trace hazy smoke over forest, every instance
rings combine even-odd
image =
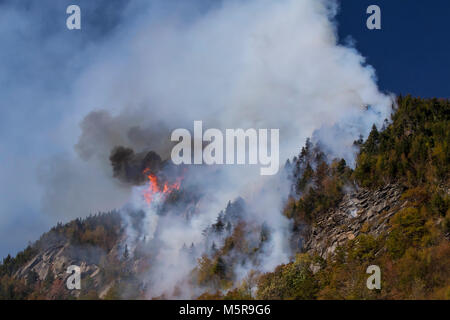
[[[230,202],[242,196],[246,205],[245,219],[256,224],[267,224],[271,230],[270,242],[260,254],[258,265],[243,265],[236,272],[241,279],[251,269],[267,271],[289,260],[289,221],[280,214],[290,188],[281,170],[277,177],[260,177],[259,166],[190,167],[183,178],[182,188],[194,187],[203,197],[192,205],[195,214],[186,219],[186,208],[172,208],[165,216],[159,216],[153,206],[148,206],[140,196],[144,187],[139,166],[150,150],[157,152],[147,160],[159,169],[169,157],[171,148],[170,132],[178,127],[192,130],[193,120],[202,120],[206,128],[280,128],[280,163],[297,154],[308,136],[319,141],[332,156],[344,157],[350,164],[353,160],[352,144],[361,134],[366,137],[373,123],[379,127],[388,116],[392,102],[390,97],[378,91],[374,71],[355,48],[338,44],[335,17],[338,7],[334,0],[229,0],[205,10],[196,10],[197,1],[186,1],[169,12],[160,9],[156,15],[153,6],[143,6],[140,14],[123,22],[113,36],[97,48],[98,55],[76,81],[73,103],[80,108],[72,119],[81,119],[79,137],[75,144],[76,156],[52,160],[52,170],[45,178],[44,208],[48,211],[73,217],[116,207],[146,212],[141,235],[129,227],[127,241],[131,246],[143,235],[147,241],[157,237],[160,249],[149,277],[149,296],[167,294],[189,274],[196,262],[180,253],[184,245],[194,244],[198,257],[206,244],[202,231],[216,221],[218,213]],[[138,164],[138,168],[123,173],[120,164],[127,156]],[[77,200],[76,206],[70,206],[74,194]],[[185,297],[193,293],[186,289]]]

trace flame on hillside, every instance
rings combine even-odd
[[[147,179],[146,186],[143,192],[143,197],[148,205],[152,204],[155,199],[164,199],[175,190],[179,190],[180,189],[182,177],[177,178],[174,183],[169,183],[167,180],[163,183],[159,180],[155,174],[151,173],[149,169],[147,169],[143,172]]]

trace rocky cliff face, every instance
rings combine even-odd
[[[302,251],[309,253],[315,253],[320,255],[324,259],[328,258],[334,254],[337,247],[343,245],[346,241],[351,240],[358,236],[360,233],[364,233],[376,236],[387,231],[389,227],[388,223],[391,217],[402,208],[405,204],[400,198],[403,190],[399,185],[389,184],[375,191],[370,191],[366,189],[361,189],[356,192],[345,195],[339,205],[335,208],[329,210],[321,216],[315,224],[306,229],[304,233],[305,241]]]
[[[41,251],[22,267],[14,273],[14,278],[23,279],[28,283],[38,280],[43,281],[50,281],[59,280],[60,286],[65,286],[67,279],[70,275],[66,269],[71,265],[75,265],[80,267],[81,275],[82,279],[90,279],[94,288],[100,292],[105,291],[109,284],[103,282],[101,272],[100,261],[108,256],[117,256],[117,245],[108,253],[97,247],[86,246],[80,247],[72,245],[67,241],[61,239],[50,245],[46,249]],[[81,294],[79,290],[63,290],[72,296],[77,297]],[[50,293],[49,298],[53,298]]]

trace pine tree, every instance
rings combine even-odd
[[[217,252],[217,248],[215,242],[213,242],[211,246],[211,250],[212,254],[215,254]]]
[[[124,260],[128,260],[129,256],[129,252],[128,247],[126,244],[125,247],[123,255]]]

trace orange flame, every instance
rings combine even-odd
[[[170,184],[166,181],[161,189],[157,176],[151,173],[150,174],[148,168],[144,172],[147,178],[147,186],[143,193],[143,197],[149,206],[153,201],[155,197],[161,195],[165,198],[166,197],[175,190],[179,190],[181,185],[182,178],[177,178],[174,183]]]

